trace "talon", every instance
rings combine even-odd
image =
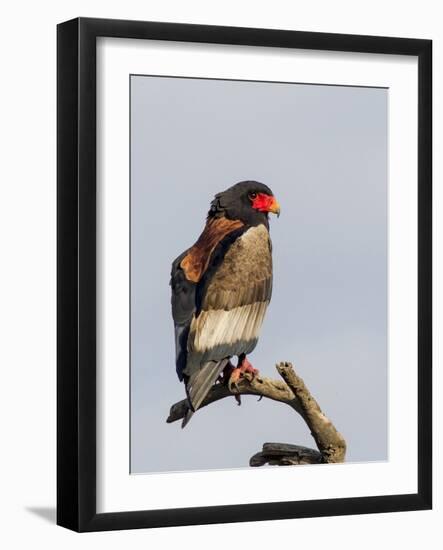
[[[239,407],[240,405],[241,407],[241,395],[237,394],[234,396],[236,401]]]
[[[240,392],[238,385],[239,380],[243,377],[250,381],[250,382],[255,379],[262,381],[258,377],[259,371],[253,367],[244,355],[239,356],[239,361],[237,367],[234,368],[231,363],[228,363],[223,372],[223,380],[227,380],[228,389],[234,394],[233,386],[237,392]]]
[[[240,367],[238,367],[233,369],[230,375],[228,383],[228,387],[231,392],[233,391],[231,386],[235,386],[236,390],[239,391],[238,385],[237,384],[241,376],[242,372]]]

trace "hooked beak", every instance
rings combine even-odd
[[[276,197],[272,197],[273,200],[269,206],[269,210],[268,211],[272,213],[277,215],[278,218],[280,215],[280,206],[278,202],[275,198]]]

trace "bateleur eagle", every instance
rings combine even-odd
[[[210,206],[205,227],[195,244],[173,261],[171,276],[172,300],[172,312],[175,328],[176,368],[179,379],[184,381],[190,409],[183,420],[182,428],[198,408],[213,385],[221,376],[231,384],[235,384],[243,372],[258,373],[245,357],[255,349],[265,313],[271,297],[272,285],[272,260],[268,212],[279,214],[280,208],[270,188],[256,181],[243,181],[216,195]],[[238,356],[238,364],[235,369],[229,361],[233,356]]]

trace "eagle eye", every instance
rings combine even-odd
[[[252,201],[253,200],[257,197],[257,193],[255,192],[251,192],[249,193],[249,197]]]

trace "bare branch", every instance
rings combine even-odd
[[[247,373],[239,381],[237,385],[237,391],[230,391],[227,385],[218,383],[214,385],[200,406],[199,410],[212,403],[221,399],[238,395],[256,395],[262,397],[266,397],[273,400],[285,403],[292,407],[300,414],[302,414],[299,402],[295,397],[293,393],[286,383],[280,380],[276,380],[265,377],[256,377],[252,378]],[[169,415],[166,422],[171,423],[181,419],[184,417],[189,408],[187,398],[171,406]]]
[[[337,431],[335,427],[322,411],[317,402],[311,394],[303,381],[295,372],[290,363],[280,363],[276,368],[280,374],[299,401],[302,411],[301,413],[310,430],[319,450],[323,456],[324,462],[331,463],[343,462],[345,458],[346,448],[346,442],[342,435]]]
[[[265,443],[261,452],[255,454],[250,460],[250,466],[260,466],[267,463],[271,465],[285,465],[331,463],[344,462],[346,450],[346,443],[343,437],[336,429],[330,420],[326,417],[302,380],[295,372],[291,364],[284,362],[276,365],[277,370],[282,377],[284,381],[261,377],[252,378],[247,373],[239,380],[236,390],[231,391],[227,385],[218,383],[214,385],[201,405],[199,410],[218,400],[237,395],[256,395],[287,404],[303,417],[318,447],[319,451],[305,447],[283,443]],[[188,403],[186,399],[175,404],[171,407],[167,422],[171,423],[183,418],[189,409]]]

